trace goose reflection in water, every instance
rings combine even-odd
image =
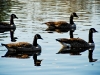
[[[55,32],[53,31],[60,33],[68,32],[70,30],[68,29],[53,29],[47,28],[45,31],[51,32]]]
[[[14,38],[14,33],[16,29],[0,29],[0,33],[9,32],[10,32],[10,37],[12,42],[16,42],[18,40],[15,40],[19,38],[15,37]]]
[[[53,32],[55,32],[53,31],[60,33],[64,33],[69,31],[73,31],[73,32],[77,29],[73,28],[67,29],[69,28],[63,29],[54,29],[48,28],[44,31]]]
[[[85,51],[88,50],[88,56],[89,62],[95,62],[99,59],[93,59],[93,52],[95,48],[96,47],[84,48],[72,48],[62,47],[58,52],[57,54],[64,54],[77,55],[82,55],[80,53]]]
[[[95,48],[96,47],[92,47],[88,49],[88,54],[89,62],[95,62],[99,59],[93,59],[93,52]]]
[[[77,55],[82,55],[79,53],[86,51],[88,49],[86,48],[74,48],[68,47],[70,48],[64,47],[62,47],[58,52],[57,54],[64,54]]]
[[[0,57],[14,58],[23,59],[31,58],[29,57],[33,56],[34,64],[36,66],[41,66],[41,62],[42,60],[37,59],[37,56],[41,55],[41,51],[33,51],[35,52],[29,51],[30,52],[26,51],[28,52],[23,52],[11,51],[7,51],[5,55],[3,56]]]
[[[43,60],[37,59],[38,52],[37,54],[36,51],[33,55],[34,65],[37,66],[41,66],[41,61]]]
[[[14,33],[15,31],[16,30],[12,29],[10,31],[10,37],[12,42],[16,42],[18,40],[15,40],[19,38],[15,37],[14,38]]]

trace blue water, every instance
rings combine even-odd
[[[38,33],[39,34],[42,36],[43,40],[38,40],[38,43],[41,45],[42,49],[41,55],[38,56],[38,59],[43,59],[41,63],[41,66],[34,66],[34,63],[33,58],[31,55],[30,58],[25,59],[10,57],[0,57],[0,75],[45,75],[62,75],[60,74],[67,75],[100,75],[100,45],[100,38],[99,40],[100,32],[100,18],[99,20],[100,14],[100,1],[98,0],[66,0],[27,0],[13,0],[5,2],[1,1],[4,3],[1,4],[0,9],[2,9],[1,13],[0,14],[1,18],[0,20],[2,20],[6,22],[9,22],[10,14],[14,13],[15,14],[18,16],[18,19],[15,19],[16,28],[14,36],[18,38],[16,42],[23,41],[31,43],[33,42],[33,39],[34,35]],[[79,18],[77,19],[75,18],[74,20],[77,27],[76,31],[74,33],[74,37],[79,37],[87,41],[88,41],[88,30],[93,27],[94,28],[99,32],[97,33],[95,33],[93,38],[96,46],[95,45],[95,49],[93,52],[93,58],[95,59],[99,59],[95,62],[89,62],[88,55],[88,50],[85,51],[80,54],[82,55],[71,55],[70,53],[64,54],[56,54],[62,47],[60,43],[55,40],[55,39],[60,38],[69,38],[69,33],[67,32],[63,33],[59,33],[55,31],[51,31],[53,33],[48,33],[49,31],[45,31],[47,27],[45,24],[41,24],[48,21],[56,21],[61,20],[69,22],[69,17],[72,12],[76,12],[78,14]],[[11,41],[10,36],[10,32],[8,31],[9,32],[0,33],[0,43],[10,43]],[[4,56],[6,54],[7,50],[5,47],[0,45],[0,56]]]

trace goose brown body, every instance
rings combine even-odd
[[[70,16],[70,23],[67,23],[66,21],[62,21],[50,22],[43,23],[45,24],[49,27],[47,28],[53,28],[56,29],[54,28],[62,29],[66,28],[69,29],[73,27],[77,28],[76,27],[76,26],[73,21],[73,17],[78,17],[76,13],[72,13]]]
[[[68,28],[68,29],[72,26],[70,24],[64,21],[58,21],[56,22],[47,22],[45,23],[48,27],[53,28],[59,28],[57,29],[62,28]]]

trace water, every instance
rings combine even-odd
[[[99,45],[100,43],[99,39],[100,33],[99,35],[100,29],[100,19],[99,21],[100,13],[100,1],[98,0],[53,0],[23,0],[0,0],[0,21],[2,21],[9,22],[10,14],[14,13],[15,14],[18,16],[18,19],[15,19],[15,23],[17,28],[14,35],[18,38],[16,42],[22,41],[26,41],[27,42],[32,43],[34,35],[38,33],[39,34],[41,35],[44,40],[38,40],[38,43],[41,45],[42,49],[41,55],[38,56],[38,59],[43,59],[42,63],[41,61],[41,66],[34,66],[34,62],[32,56],[29,56],[31,57],[26,59],[12,58],[6,58],[0,57],[0,75],[23,75],[21,74],[28,75],[53,75],[60,75],[62,74],[67,75],[65,74],[72,75],[100,75],[100,49]],[[69,17],[72,12],[76,12],[77,13],[79,17],[78,19],[74,19],[76,26],[77,24],[77,29],[74,33],[75,38],[76,37],[79,37],[87,41],[88,41],[88,30],[93,27],[94,28],[99,32],[97,33],[95,33],[94,36],[94,41],[96,45],[95,49],[93,53],[93,58],[95,59],[99,59],[95,62],[89,62],[88,55],[88,50],[85,51],[80,54],[82,55],[72,55],[68,53],[66,54],[56,54],[61,48],[62,46],[54,39],[61,38],[69,38],[69,32],[59,33],[55,31],[52,31],[52,33],[47,33],[50,31],[44,31],[48,28],[47,27],[45,24],[41,24],[48,21],[56,21],[60,20],[69,22]],[[10,43],[11,41],[10,36],[10,32],[8,31],[9,32],[0,33],[0,43]],[[4,47],[0,45],[0,56],[4,56],[7,51],[8,50]]]

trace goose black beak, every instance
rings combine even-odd
[[[42,38],[41,38],[42,40],[44,39]]]
[[[97,33],[98,33],[98,31],[94,31]]]
[[[76,14],[75,18],[79,18]]]
[[[79,18],[79,16],[77,14],[75,17]]]
[[[18,20],[18,17],[14,17],[17,18]]]
[[[44,39],[42,38],[38,38],[42,40]]]
[[[99,32],[95,30],[94,33],[98,33]]]

